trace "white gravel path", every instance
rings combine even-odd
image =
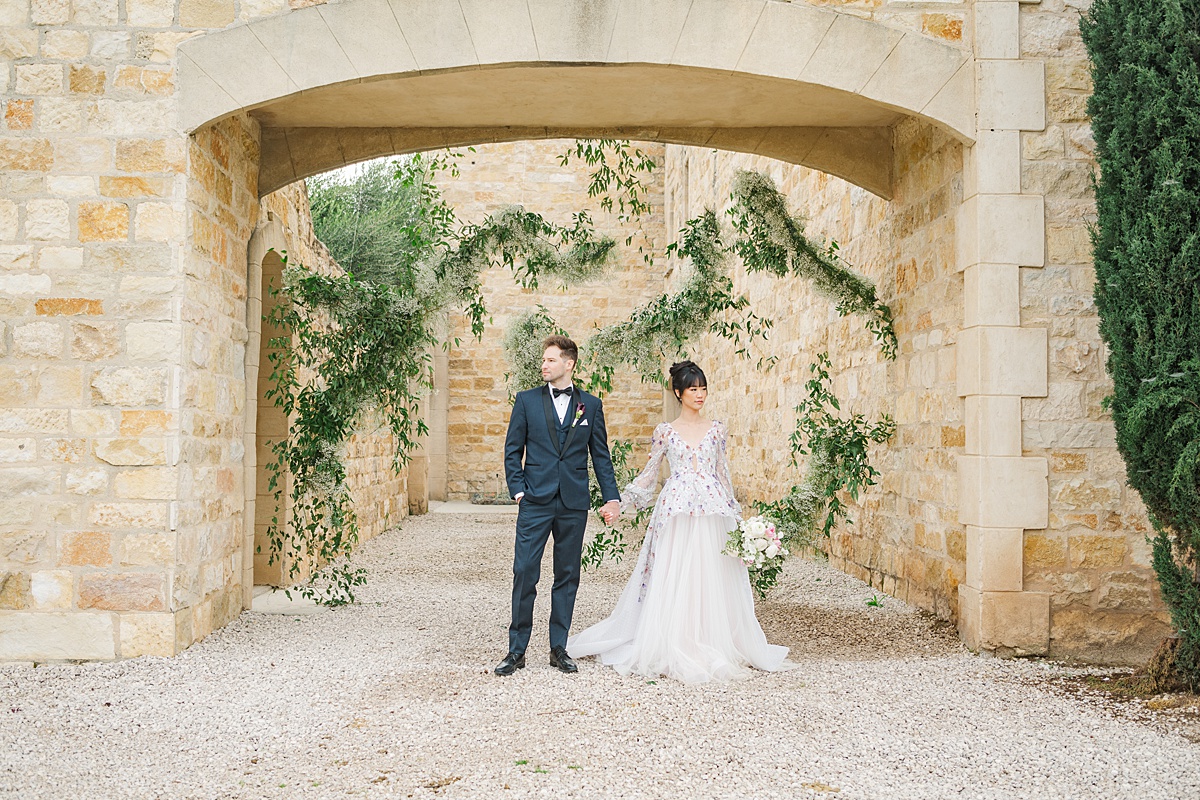
[[[1200,799],[1200,752],[1192,716],[1133,718],[1121,705],[1093,694],[1063,690],[1077,672],[1046,662],[1004,662],[969,655],[946,626],[888,597],[881,608],[867,607],[871,589],[824,565],[794,559],[781,590],[758,610],[770,640],[792,647],[797,669],[730,685],[691,686],[624,676],[586,660],[577,676],[562,675],[545,664],[545,594],[540,599],[529,668],[506,680],[489,673],[505,651],[511,568],[512,516],[480,513],[420,517],[362,547],[361,559],[371,574],[357,606],[297,617],[250,613],[174,659],[145,658],[121,663],[0,668],[0,798],[550,797],[693,798],[1127,798]],[[596,621],[611,607],[626,577],[628,562],[585,575],[576,614],[577,627]]]

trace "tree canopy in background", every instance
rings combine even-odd
[[[363,280],[395,286],[411,286],[417,263],[430,255],[437,246],[445,244],[453,233],[455,222],[453,210],[441,200],[431,178],[437,171],[449,168],[445,159],[418,155],[409,158],[378,160],[353,168],[310,179],[308,185],[315,234],[342,268]]]

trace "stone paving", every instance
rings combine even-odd
[[[1200,729],[1195,708],[1153,713],[1140,704],[1120,704],[1079,688],[1082,671],[1041,661],[1008,662],[974,656],[961,647],[951,627],[885,596],[874,607],[872,589],[820,563],[793,559],[781,588],[758,609],[770,640],[791,647],[795,669],[734,684],[695,686],[619,674],[586,660],[576,676],[561,675],[544,663],[546,607],[541,598],[528,669],[507,680],[489,674],[505,650],[513,514],[490,510],[427,515],[365,544],[359,558],[371,574],[356,606],[301,615],[249,612],[176,658],[147,657],[119,663],[0,667],[0,798],[512,797],[1163,798],[1200,798]],[[577,626],[593,623],[610,609],[631,566],[629,560],[585,574],[576,615]]]

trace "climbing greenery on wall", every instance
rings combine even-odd
[[[316,232],[345,272],[324,275],[297,264],[285,264],[282,286],[270,287],[275,302],[267,318],[282,333],[271,341],[272,388],[267,395],[289,418],[288,439],[274,443],[270,485],[277,507],[268,535],[271,562],[287,557],[292,581],[314,566],[316,577],[299,591],[329,605],[351,602],[365,575],[348,562],[359,535],[344,460],[345,443],[369,420],[387,427],[396,442],[395,467],[401,468],[425,431],[419,403],[432,386],[431,348],[445,346],[446,314],[462,311],[478,338],[488,318],[479,275],[489,267],[506,266],[520,285],[535,289],[544,278],[566,287],[601,276],[613,259],[616,243],[594,233],[590,218],[581,211],[564,227],[520,207],[505,208],[475,225],[461,225],[432,180],[439,171],[454,172],[454,154],[438,154],[367,167],[355,179],[314,181],[312,200]],[[776,359],[753,352],[768,337],[772,322],[755,314],[746,296],[734,292],[728,261],[738,254],[749,271],[801,276],[834,301],[840,315],[862,314],[889,359],[896,353],[890,310],[877,299],[873,284],[841,262],[836,245],[818,246],[804,236],[802,220],[788,214],[785,199],[764,175],[740,173],[729,213],[735,235],[731,244],[712,210],[688,222],[668,254],[687,261],[691,268],[678,290],[649,301],[624,321],[598,330],[582,347],[580,382],[601,393],[612,390],[615,368],[628,364],[646,380],[662,383],[663,358],[683,355],[688,343],[709,332],[733,343],[737,353],[767,371]],[[893,427],[887,417],[869,426],[860,414],[843,418],[829,386],[829,357],[819,353],[791,442],[793,457],[808,455],[806,476],[781,499],[758,507],[775,519],[791,545],[810,541],[824,514],[823,532],[847,515],[839,493],[854,497],[878,475],[867,459],[867,444],[887,440]],[[655,168],[651,159],[625,141],[581,141],[562,159],[582,158],[594,169],[589,192],[628,223],[651,210],[639,173]],[[505,340],[512,390],[540,383],[541,339],[560,328],[541,306],[515,321]],[[623,529],[606,530],[589,544],[584,561],[590,565],[625,551]],[[613,441],[614,464],[623,478],[631,479],[630,443]],[[779,577],[755,575],[755,587],[764,593]]]
[[[747,296],[735,292],[729,273],[730,256],[739,255],[748,271],[805,278],[822,295],[832,300],[840,316],[861,315],[888,360],[896,358],[897,341],[890,309],[878,299],[874,284],[841,261],[836,244],[818,246],[805,235],[803,220],[790,214],[784,197],[766,175],[742,171],[736,177],[729,215],[732,221],[733,241],[727,244],[716,213],[710,210],[686,223],[679,243],[668,250],[689,262],[689,270],[679,290],[658,296],[635,310],[627,320],[599,329],[582,344],[578,381],[601,393],[611,391],[614,371],[620,365],[630,366],[646,380],[664,383],[663,363],[687,356],[687,347],[708,332],[733,343],[738,356],[754,360],[757,369],[768,371],[776,364],[774,356],[754,354],[755,346],[768,338],[772,322],[755,314]],[[890,440],[896,426],[886,415],[871,424],[860,414],[843,415],[831,387],[829,354],[818,352],[790,441],[793,463],[807,455],[803,480],[774,502],[758,502],[757,511],[772,518],[789,546],[811,545],[819,533],[827,536],[839,520],[850,522],[843,494],[856,501],[862,489],[874,484],[879,472],[869,463],[869,445]],[[540,384],[541,339],[560,328],[542,307],[514,321],[504,342],[510,363],[510,388],[514,391]],[[601,531],[589,544],[584,563],[593,564],[625,552],[624,532],[635,528],[640,519],[626,520],[621,528]],[[778,569],[751,576],[760,596],[773,587],[780,577]],[[628,443],[613,442],[623,466],[628,455]]]
[[[1096,187],[1098,221],[1093,232],[1097,303],[1114,391],[1107,401],[1115,423],[1118,447],[1126,462],[1128,483],[1142,496],[1154,527],[1153,564],[1178,637],[1160,655],[1159,674],[1170,674],[1170,663],[1193,691],[1200,690],[1200,327],[1200,103],[1200,4],[1193,0],[1096,0],[1080,27],[1092,62],[1094,92],[1089,105],[1101,168]]]
[[[558,226],[520,207],[505,208],[476,225],[460,226],[431,179],[437,164],[418,157],[392,165],[393,176],[367,171],[367,186],[360,191],[329,182],[315,192],[317,236],[322,238],[332,220],[331,253],[346,271],[323,275],[298,264],[285,264],[282,285],[270,289],[276,301],[267,318],[282,333],[270,342],[271,382],[267,397],[289,417],[288,438],[273,444],[270,485],[277,507],[268,532],[271,563],[286,557],[290,579],[298,580],[307,567],[319,567],[314,580],[299,591],[329,605],[350,602],[364,574],[347,562],[359,536],[351,496],[346,484],[345,445],[354,432],[374,417],[395,437],[395,467],[402,467],[426,430],[419,409],[421,399],[432,387],[431,350],[443,343],[446,314],[457,309],[466,313],[475,336],[481,335],[487,315],[479,274],[492,266],[508,266],[522,285],[535,286],[540,278],[553,278],[566,285],[598,275],[610,262],[616,243],[595,235],[585,215],[578,215],[569,227]],[[364,220],[355,231],[353,215],[343,215],[326,191],[356,200]]]

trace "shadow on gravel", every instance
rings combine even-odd
[[[1160,732],[1178,735],[1193,743],[1200,743],[1200,695],[1189,693],[1156,693],[1143,690],[1137,674],[1132,672],[1113,672],[1105,674],[1064,676],[1047,678],[1042,684],[1045,688],[1074,700],[1101,704],[1118,718],[1148,726]]]
[[[925,613],[907,614],[881,614],[870,609],[856,610],[806,606],[798,603],[769,602],[758,605],[757,614],[768,641],[789,647],[791,661],[843,659],[866,660],[950,655],[964,652],[952,624]]]

